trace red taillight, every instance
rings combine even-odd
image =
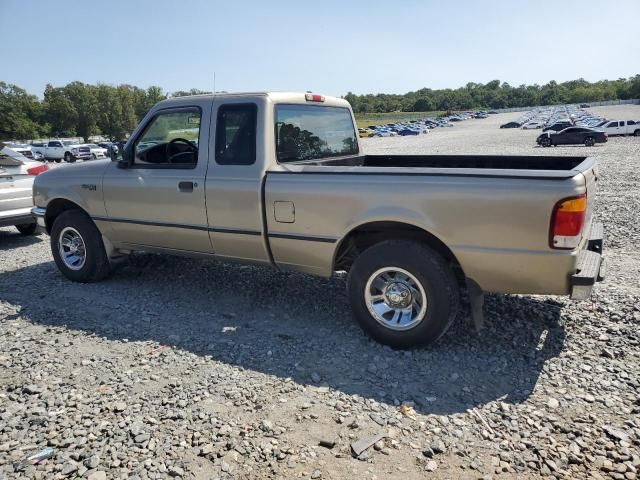
[[[580,243],[582,230],[585,222],[587,207],[587,194],[576,196],[563,199],[556,203],[552,212],[550,232],[550,247],[556,249],[572,249],[577,247]]]
[[[325,100],[324,96],[319,95],[315,94],[307,93],[305,96],[306,101],[313,102],[324,102]]]
[[[30,175],[37,175],[46,171],[49,169],[47,165],[41,165],[27,169],[27,174]]]

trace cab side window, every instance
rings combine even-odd
[[[612,122],[609,126],[609,128],[614,127],[618,127],[618,122]]]
[[[257,108],[256,104],[231,104],[220,106],[217,113],[215,158],[217,163],[221,165],[253,165],[256,160],[256,142]]]
[[[134,157],[132,166],[140,168],[195,168],[197,162],[201,120],[201,109],[190,107],[160,112],[149,122],[144,131],[136,140],[133,146]]]

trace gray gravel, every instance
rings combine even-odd
[[[350,318],[342,276],[327,280],[262,268],[144,254],[135,255],[102,284],[80,285],[66,281],[55,269],[45,234],[25,239],[11,229],[0,229],[0,478],[135,478],[322,478],[535,478],[539,477],[635,479],[640,465],[640,332],[640,262],[639,138],[612,138],[604,147],[533,148],[536,132],[495,128],[514,114],[467,121],[417,138],[367,139],[364,147],[371,152],[594,154],[600,161],[601,180],[596,215],[605,222],[608,277],[587,302],[573,302],[561,297],[491,296],[487,299],[487,328],[477,335],[465,314],[438,344],[426,350],[394,351],[368,340]],[[33,466],[21,462],[26,456],[48,446],[55,448],[54,456]],[[385,436],[354,459],[350,443],[380,434]],[[608,116],[640,118],[640,107],[608,107]]]

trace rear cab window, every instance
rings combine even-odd
[[[220,165],[255,165],[256,156],[257,104],[228,104],[219,106],[216,123],[216,149],[215,160]]]
[[[341,107],[279,104],[275,108],[275,122],[276,154],[278,162],[283,163],[355,155],[359,154],[356,130],[349,109]]]

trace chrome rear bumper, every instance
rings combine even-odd
[[[576,268],[576,272],[571,277],[571,299],[582,300],[588,299],[595,283],[604,280],[603,249],[603,243],[604,231],[602,223],[593,223],[586,249],[581,251],[578,256]]]

